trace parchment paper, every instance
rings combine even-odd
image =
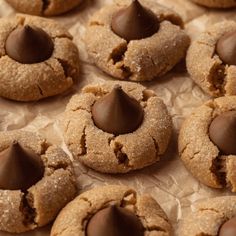
[[[182,62],[163,78],[143,84],[149,88],[154,90],[166,103],[173,118],[174,126],[174,133],[171,143],[163,161],[141,170],[128,174],[115,176],[100,174],[85,167],[76,162],[75,166],[80,192],[84,191],[98,185],[111,184],[125,184],[135,188],[141,193],[149,193],[159,202],[167,214],[176,230],[178,226],[178,221],[182,219],[188,212],[192,204],[197,200],[220,195],[230,195],[229,191],[222,191],[211,189],[201,184],[190,175],[179,159],[177,152],[177,138],[180,126],[186,116],[190,114],[194,108],[200,105],[209,98],[199,87],[195,85],[186,72],[184,62]],[[85,0],[81,6],[69,13],[62,16],[52,18],[65,25],[74,37],[74,41],[77,45],[80,51],[81,67],[81,74],[78,84],[72,89],[65,94],[38,102],[30,103],[20,103],[14,102],[0,98],[0,131],[23,129],[30,131],[37,132],[46,137],[50,142],[60,145],[63,149],[69,153],[63,141],[62,135],[59,128],[59,120],[68,102],[72,95],[80,91],[81,88],[88,83],[110,79],[110,77],[89,63],[83,40],[86,24],[89,18],[96,10],[105,5],[112,3],[112,0]],[[225,19],[229,19],[236,20],[235,10],[226,10],[222,11],[210,10],[198,6],[186,0],[155,0],[177,11],[183,18],[186,23],[186,29],[192,38],[194,38],[209,25]],[[0,0],[0,17],[15,15],[14,11],[4,0]],[[20,235],[41,236],[48,236],[50,231],[50,225],[42,229],[29,232]],[[11,234],[0,232],[0,236],[6,236]]]

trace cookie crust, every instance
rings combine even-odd
[[[30,187],[26,193],[19,190],[0,190],[0,230],[15,233],[19,233],[31,230],[38,227],[46,225],[55,218],[59,211],[70,201],[76,196],[76,190],[75,177],[71,161],[62,149],[56,146],[47,144],[45,139],[30,132],[21,131],[0,132],[0,151],[2,151],[8,147],[13,141],[18,141],[25,146],[40,155],[43,161],[45,168],[44,177],[34,185]]]
[[[220,154],[218,147],[210,140],[208,130],[211,123],[216,116],[228,111],[236,110],[236,96],[230,96],[213,99],[207,102],[195,110],[184,122],[181,128],[179,138],[179,150],[180,156],[187,169],[201,182],[206,185],[215,188],[222,188],[229,187],[232,192],[236,192],[236,174],[235,176],[236,159],[234,155],[225,156]]]
[[[50,1],[38,0],[31,1],[25,0],[6,0],[10,5],[18,11],[19,11],[26,14],[48,16],[59,15],[68,11],[74,8],[79,5],[82,1],[83,0],[48,0]]]
[[[190,0],[192,1],[200,5],[201,5],[212,8],[227,8],[236,7],[236,2],[233,0]]]
[[[79,71],[79,62],[78,49],[72,41],[72,36],[68,33],[66,29],[54,21],[38,17],[19,14],[13,18],[2,18],[0,21],[0,96],[10,99],[20,101],[33,101],[59,94],[67,90],[73,85],[73,81],[77,79]],[[27,25],[25,24],[36,26],[41,28],[49,34],[53,40],[54,44],[54,50],[52,55],[49,59],[39,63],[31,64],[22,64],[14,60],[7,55],[5,49],[5,43],[8,36],[18,25]]]
[[[190,42],[189,38],[181,28],[183,24],[182,20],[178,14],[158,4],[151,1],[143,0],[139,1],[145,6],[152,10],[157,16],[161,22],[159,31],[152,36],[141,40],[133,40],[128,42],[114,33],[111,28],[111,22],[113,14],[124,7],[129,5],[131,1],[118,1],[114,4],[103,8],[92,17],[88,26],[85,38],[88,53],[92,62],[96,64],[100,68],[107,73],[119,79],[128,79],[136,81],[141,81],[150,80],[163,75],[174,67],[174,65],[184,57]]]
[[[193,236],[206,235],[217,236],[220,228],[225,222],[232,218],[236,216],[236,196],[224,196],[220,197],[213,198],[198,202],[198,203],[194,204],[194,208],[193,212],[188,215],[183,221],[180,225],[179,231],[179,235],[184,236]]]
[[[152,164],[160,160],[160,156],[164,153],[168,145],[172,131],[172,120],[163,101],[153,92],[140,85],[129,82],[113,82],[109,81],[101,84],[89,85],[84,88],[81,94],[73,96],[65,111],[62,124],[65,142],[75,158],[84,164],[95,170],[106,173],[124,173],[132,170],[139,169]],[[139,128],[132,133],[117,136],[105,132],[95,126],[92,118],[91,109],[96,100],[108,93],[113,89],[116,84],[121,85],[122,89],[130,96],[139,101],[144,110],[144,119]]]
[[[236,84],[235,80],[236,74],[236,66],[225,65],[216,53],[215,51],[216,45],[219,39],[225,34],[231,32],[236,31],[236,22],[232,21],[223,21],[212,26],[202,33],[198,39],[193,42],[188,51],[186,60],[187,66],[188,71],[192,78],[205,92],[214,97],[217,97],[225,95],[236,95]]]
[[[150,236],[170,236],[172,231],[171,223],[170,224],[166,215],[159,205],[151,196],[147,195],[143,195],[141,196],[136,193],[136,191],[126,186],[113,185],[109,185],[104,187],[98,187],[83,193],[71,202],[61,211],[54,224],[51,232],[51,236],[81,236],[85,235],[86,225],[90,218],[97,212],[112,203],[114,203],[131,211],[138,216],[142,223],[145,229],[145,235]]]

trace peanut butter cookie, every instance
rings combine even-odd
[[[6,0],[10,5],[18,11],[24,13],[34,15],[42,15],[47,16],[58,15],[66,12],[74,8],[82,2],[82,0],[45,0],[35,0],[31,1],[27,0]]]
[[[172,228],[166,215],[157,202],[150,195],[138,195],[136,191],[126,186],[113,185],[109,185],[104,187],[98,187],[83,193],[67,205],[60,213],[54,224],[51,232],[51,236],[80,236],[85,235],[90,236],[95,235],[99,236],[110,235],[115,236],[120,235],[125,236],[129,236],[133,235],[138,236],[157,236],[159,235],[168,236],[172,235]]]
[[[65,142],[72,153],[74,157],[89,167],[98,171],[108,173],[124,173],[132,170],[139,169],[157,162],[164,153],[167,148],[172,132],[172,120],[163,101],[153,92],[140,85],[129,82],[108,82],[86,86],[80,94],[73,96],[66,109],[62,122]]]
[[[216,97],[226,95],[236,95],[236,46],[236,22],[232,21],[223,21],[212,26],[200,35],[198,39],[193,42],[188,51],[187,56],[187,68],[189,73],[194,81],[207,93],[212,96]]]
[[[25,232],[47,224],[53,220],[61,209],[70,201],[75,197],[76,193],[75,177],[71,161],[61,148],[56,146],[47,144],[45,140],[41,137],[32,133],[23,131],[0,132],[0,156],[1,160],[0,167],[0,230],[15,233]]]
[[[152,1],[147,0],[133,1],[128,0],[124,1],[118,1],[114,4],[103,8],[92,17],[88,26],[85,39],[89,56],[96,65],[104,71],[113,76],[120,79],[128,79],[136,81],[141,81],[150,80],[163,75],[174,67],[185,55],[190,42],[189,38],[182,28],[183,24],[182,20],[178,14]]]
[[[33,101],[62,93],[73,85],[73,81],[77,79],[79,70],[79,62],[78,49],[72,41],[72,36],[68,33],[66,29],[54,21],[34,16],[18,15],[13,18],[0,18],[0,96],[14,100],[21,101]]]

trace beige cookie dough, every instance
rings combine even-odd
[[[141,81],[150,80],[163,75],[174,67],[185,55],[190,42],[189,38],[182,28],[183,24],[182,20],[178,14],[150,0],[139,0],[143,5],[153,11],[161,22],[159,31],[150,37],[139,40],[133,40],[128,42],[114,33],[111,28],[111,22],[113,14],[119,10],[129,5],[132,1],[129,0],[125,1],[116,1],[115,4],[106,6],[96,13],[91,19],[88,25],[85,40],[87,46],[87,50],[91,60],[94,63],[105,72],[119,79],[128,79],[136,81]]]
[[[215,99],[207,102],[195,110],[184,122],[181,128],[179,138],[179,150],[180,156],[187,169],[202,183],[208,186],[221,189],[226,187],[230,188],[232,192],[236,192],[236,175],[235,171],[236,163],[236,159],[234,155],[225,156],[220,154],[220,152],[217,146],[213,144],[209,137],[209,126],[215,117],[227,111],[236,110],[236,96],[229,96]]]
[[[76,193],[75,177],[71,161],[62,149],[56,146],[48,144],[45,139],[33,133],[24,131],[12,131],[8,132],[0,132],[0,152],[9,147],[9,146],[13,141],[17,141],[26,147],[31,149],[37,154],[41,155],[45,168],[44,177],[38,182],[34,186],[30,187],[26,193],[19,190],[0,190],[0,230],[15,233],[24,232],[47,224],[53,220],[64,206],[75,197]]]
[[[236,5],[236,4],[235,0],[190,0],[192,1],[200,5],[201,5],[212,8],[226,8],[235,7]]]
[[[119,206],[127,209],[134,213],[141,221],[145,230],[145,236],[168,236],[172,235],[172,228],[166,215],[157,202],[149,195],[138,195],[136,191],[126,186],[113,185],[109,185],[104,187],[98,187],[83,193],[71,202],[61,211],[52,228],[51,236],[80,236],[85,235],[85,228],[90,218],[100,210],[111,204],[116,204]]]
[[[194,81],[207,93],[212,96],[216,97],[226,95],[236,95],[236,66],[225,65],[216,53],[215,49],[218,41],[224,34],[231,32],[236,30],[236,22],[232,21],[223,21],[212,26],[200,35],[198,39],[193,42],[188,51],[187,56],[187,68],[189,73]]]
[[[35,0],[31,1],[27,0],[6,0],[10,5],[18,11],[23,13],[35,15],[42,15],[47,16],[58,15],[66,12],[74,8],[79,5],[82,1],[83,0]]]
[[[70,88],[78,77],[79,69],[79,62],[78,49],[72,41],[72,36],[68,33],[66,29],[57,23],[51,20],[33,16],[23,15],[18,15],[13,18],[1,18],[0,21],[0,96],[10,99],[20,101],[33,101],[59,94]],[[16,61],[11,58],[6,54],[5,45],[6,40],[11,32],[19,25],[25,25],[36,26],[43,29],[45,31],[52,37],[54,44],[54,50],[51,57],[43,62],[31,64],[23,64]]]
[[[236,196],[224,196],[222,197],[212,198],[202,201],[196,203],[193,207],[193,211],[184,219],[180,225],[179,230],[179,234],[177,235],[184,236],[200,236],[206,235],[213,236],[217,236],[220,228],[225,222],[236,216]]]
[[[138,84],[129,82],[113,82],[109,81],[102,84],[89,85],[83,89],[82,93],[73,96],[66,109],[63,120],[63,129],[65,142],[75,158],[87,166],[98,171],[108,173],[124,173],[132,170],[139,169],[159,161],[167,148],[171,136],[172,128],[172,120],[163,101],[157,97],[155,93]],[[107,133],[96,127],[93,121],[91,110],[92,106],[98,99],[111,91],[117,83],[121,85],[122,89],[130,96],[139,101],[144,110],[144,120],[138,129],[131,133],[116,136],[113,134]]]

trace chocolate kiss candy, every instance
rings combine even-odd
[[[129,7],[126,8],[119,11],[113,16],[111,24],[112,29],[114,33],[128,41],[133,40],[141,39],[152,36],[154,34],[158,31],[159,27],[159,21],[156,15],[150,10],[144,7],[140,4],[138,0],[134,0]]]
[[[228,155],[233,154],[231,155],[236,155],[236,111],[228,111],[230,112],[226,112],[221,115],[217,116],[212,122],[209,128],[209,134],[210,138],[214,144],[218,147],[223,154]]]
[[[44,172],[44,166],[42,161],[40,157],[35,153],[29,149],[22,146],[17,142],[14,142],[10,147],[0,153],[0,189],[9,190],[19,190],[26,191],[30,187],[36,183],[43,178]]]
[[[130,211],[120,207],[113,205],[101,210],[92,217],[89,222],[87,226],[87,236],[144,236],[144,232],[143,227],[141,222],[136,215],[131,212]]]
[[[230,65],[236,65],[236,31],[234,31],[226,34],[219,39],[216,47],[216,51],[219,56],[224,63]]]
[[[11,32],[6,41],[6,51],[9,57],[21,63],[26,64],[38,63],[47,60],[52,54],[54,47],[52,40],[48,34],[43,30],[37,27],[33,26],[26,25],[24,26],[18,26],[15,30]]]
[[[231,219],[230,220],[223,224],[219,232],[219,236],[235,236],[236,234],[236,217],[235,217]]]
[[[95,125],[99,128],[106,132],[111,133],[116,135],[128,133],[135,131],[141,123],[143,119],[143,110],[141,106],[138,101],[133,98],[129,97],[122,89],[119,85],[115,86],[112,92],[100,99],[93,105],[92,110],[92,114]]]

